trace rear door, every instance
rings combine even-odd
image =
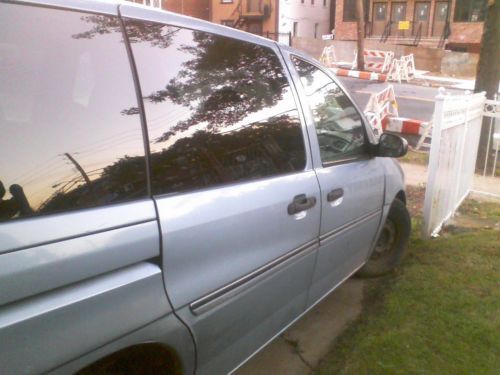
[[[197,344],[198,372],[202,374],[221,374],[230,371],[269,340],[305,310],[318,242],[320,213],[319,190],[295,97],[275,46],[271,43],[256,44],[207,32],[184,28],[182,18],[163,13],[155,22],[140,22],[124,19],[138,70],[148,127],[152,174],[152,187],[161,226],[166,289],[173,307],[192,331]],[[122,6],[122,13],[125,17],[134,15],[134,9]],[[193,20],[188,26],[197,28]],[[199,28],[207,29],[204,22]]]
[[[318,66],[299,57],[291,56],[291,65],[306,115],[313,152],[314,165],[321,188],[321,213],[320,247],[308,301],[309,305],[313,304],[363,265],[369,255],[380,221],[384,190],[384,170],[378,159],[370,157],[367,152],[368,134],[358,110],[336,82]]]
[[[0,2],[0,369],[4,374],[43,373],[106,344],[169,313],[171,309],[165,296],[160,267],[154,262],[160,256],[158,225],[153,201],[148,196],[144,143],[139,115],[123,115],[122,110],[138,105],[129,62],[116,12],[116,6],[101,4],[99,9],[106,14],[89,13]]]

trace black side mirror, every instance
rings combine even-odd
[[[408,142],[403,138],[397,135],[387,133],[383,133],[379,138],[379,142],[376,149],[376,156],[383,157],[402,157],[407,153],[408,149]]]

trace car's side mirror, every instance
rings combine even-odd
[[[397,135],[386,133],[384,133],[380,136],[378,145],[376,146],[376,150],[375,155],[381,157],[402,157],[407,153],[408,149],[408,142],[403,138]]]

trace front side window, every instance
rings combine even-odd
[[[205,188],[213,186],[281,175],[303,170],[305,166],[305,153],[303,136],[296,106],[290,87],[279,60],[273,51],[261,46],[203,32],[159,24],[127,21],[126,26],[137,65],[148,125],[151,156],[153,193],[158,194],[180,192]]]
[[[320,149],[321,159],[324,166],[332,163],[355,159],[366,156],[365,145],[365,132],[361,117],[350,100],[334,81],[318,68],[296,57],[292,57],[296,69],[299,75],[307,99],[307,103],[311,109],[316,129]]]
[[[123,111],[138,104],[129,63],[118,19],[114,17],[11,4],[0,3],[0,221],[105,205],[144,197],[147,193],[143,138],[139,114],[127,115]]]

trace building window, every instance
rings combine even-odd
[[[298,22],[294,22],[293,25],[293,36],[298,36]]]
[[[304,4],[305,0],[301,0],[301,3]]]
[[[232,27],[233,27],[234,23],[234,21],[232,20],[221,20],[221,24],[225,26]]]
[[[311,5],[314,5],[314,0],[311,0]]]
[[[317,23],[315,23],[314,28],[314,37],[316,40],[318,36],[318,32],[319,24]]]
[[[152,8],[162,9],[162,1],[160,0],[135,0],[136,3],[142,4],[144,5],[154,7]]]
[[[486,12],[487,4],[487,0],[457,0],[456,4],[455,9],[454,21],[459,22],[480,22],[484,21]]]
[[[221,3],[224,4],[229,4],[233,3],[233,0],[221,0]]]
[[[327,0],[323,0],[323,6],[326,7],[327,5]]]
[[[343,21],[347,22],[356,21],[356,0],[344,0],[343,17]]]

